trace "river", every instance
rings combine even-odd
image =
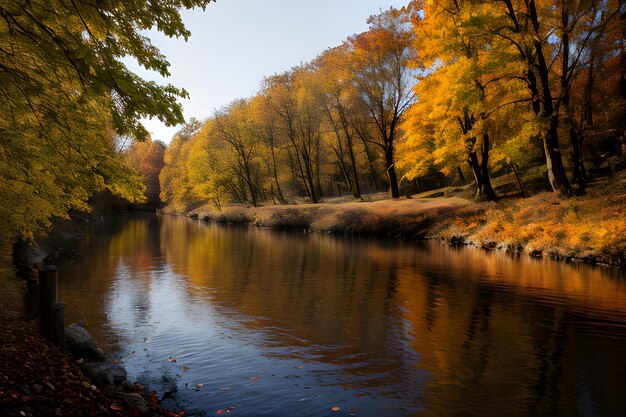
[[[535,416],[626,416],[626,276],[620,271],[466,248],[457,249],[434,242],[421,243],[211,224],[173,216],[131,215],[103,219],[88,226],[76,258],[59,264],[59,298],[68,304],[66,321],[84,320],[100,345],[126,366],[130,378],[161,394],[177,386],[173,399],[163,404],[186,409],[187,414],[249,416]]]

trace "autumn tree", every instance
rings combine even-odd
[[[86,202],[92,192],[105,189],[131,200],[140,200],[143,193],[141,182],[114,149],[113,138],[117,135],[131,135],[143,139],[147,133],[139,121],[143,116],[156,117],[170,125],[182,122],[182,112],[176,98],[187,95],[184,91],[170,85],[162,86],[141,79],[127,68],[122,59],[132,57],[145,68],[167,76],[169,63],[140,31],[155,28],[168,36],[188,38],[190,34],[183,24],[179,12],[179,8],[205,7],[210,0],[107,1],[85,0],[2,0],[0,6],[0,95],[3,105],[0,115],[2,138],[0,145],[0,197],[6,203],[0,216],[9,224],[2,227],[7,236],[29,236],[48,227],[51,216],[66,216],[69,209],[88,210]]]
[[[520,73],[522,67],[512,56],[506,45],[487,30],[494,9],[490,4],[478,1],[426,1],[424,9],[425,19],[415,21],[416,45],[420,52],[420,61],[429,68],[415,88],[420,101],[408,111],[405,126],[408,132],[408,140],[403,146],[407,151],[403,156],[403,164],[412,166],[408,173],[409,178],[425,173],[424,167],[437,166],[440,171],[449,172],[466,160],[477,186],[477,195],[493,201],[497,198],[492,186],[490,176],[490,153],[497,138],[495,134],[505,123],[509,123],[504,141],[526,142],[535,130],[523,125],[531,122],[522,107],[530,101],[524,94],[525,88]],[[510,124],[511,119],[519,123]]]
[[[260,181],[260,159],[258,155],[260,148],[258,136],[253,133],[253,127],[251,121],[249,103],[244,100],[237,100],[216,113],[214,120],[216,138],[222,141],[231,151],[228,160],[231,172],[240,181],[241,201],[250,201],[254,207],[259,205],[263,192]]]
[[[395,164],[395,144],[400,132],[400,123],[405,112],[415,99],[413,88],[415,81],[415,71],[409,66],[409,62],[414,61],[417,55],[412,45],[414,36],[410,23],[411,9],[391,9],[367,20],[370,26],[368,31],[350,38],[348,43],[352,51],[352,71],[354,75],[354,85],[357,89],[360,98],[368,110],[371,121],[379,134],[371,143],[381,148],[384,154],[385,166],[389,183],[391,196],[395,199],[399,197],[398,181]]]
[[[270,176],[272,180],[269,187],[271,196],[275,201],[276,197],[280,203],[285,204],[287,201],[284,194],[279,173],[282,160],[279,159],[281,154],[280,149],[283,145],[278,130],[278,123],[275,116],[268,104],[266,95],[259,94],[251,99],[250,104],[250,115],[253,126],[253,133],[264,147],[264,160],[269,178]]]
[[[355,128],[355,120],[354,113],[358,111],[356,91],[353,84],[354,80],[349,64],[350,52],[346,45],[328,50],[314,62],[316,75],[315,79],[318,84],[318,104],[323,111],[326,123],[333,139],[328,141],[328,145],[335,155],[342,175],[355,198],[361,198],[361,188],[359,177],[357,158],[357,142],[358,132]]]
[[[166,204],[170,205],[175,211],[184,212],[201,200],[196,195],[193,191],[194,183],[190,177],[189,163],[192,140],[201,128],[203,124],[197,120],[192,118],[175,134],[164,155],[164,166],[159,175],[160,192],[160,200]]]
[[[140,176],[146,190],[145,195],[147,206],[153,209],[161,207],[160,196],[160,190],[159,175],[164,166],[164,156],[166,147],[164,143],[160,141],[153,141],[149,136],[144,142],[134,142],[125,153],[125,158]]]
[[[317,203],[321,197],[320,170],[319,162],[320,150],[320,112],[315,103],[310,89],[313,76],[309,67],[297,67],[288,72],[270,77],[265,80],[264,94],[267,98],[267,103],[276,116],[281,134],[285,136],[289,145],[287,153],[290,168],[294,176],[299,179],[302,186],[313,203]]]
[[[517,54],[519,59],[526,64],[525,79],[532,102],[532,109],[544,124],[542,136],[549,181],[553,190],[571,194],[573,190],[565,169],[559,138],[559,129],[563,123],[572,127],[567,129],[573,151],[574,180],[581,190],[584,186],[585,181],[583,173],[581,149],[576,130],[570,122],[571,118],[569,114],[572,81],[581,67],[585,52],[592,41],[600,32],[604,26],[618,15],[617,9],[610,10],[609,2],[571,1],[562,0],[554,1],[541,1],[531,0],[522,2],[511,0],[502,0],[501,13],[506,17],[503,24],[494,30],[499,37],[508,41]]]

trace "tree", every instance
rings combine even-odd
[[[396,140],[399,135],[399,127],[404,113],[416,98],[412,89],[415,83],[415,72],[408,64],[416,59],[416,52],[412,45],[414,37],[410,24],[411,9],[398,10],[393,8],[369,19],[370,30],[350,38],[348,44],[352,51],[352,71],[354,75],[354,85],[358,92],[360,98],[368,110],[371,120],[378,132],[378,138],[371,142],[382,149],[385,159],[385,167],[389,182],[391,197],[399,198],[398,181],[395,166],[395,148]]]
[[[159,175],[159,181],[161,193],[160,200],[166,204],[170,205],[175,211],[184,212],[201,200],[193,191],[194,185],[190,178],[190,171],[189,167],[190,153],[192,145],[192,139],[197,135],[203,125],[197,120],[192,118],[175,134],[170,144],[167,148],[164,155],[164,166]]]
[[[478,195],[490,200],[497,199],[490,180],[490,152],[497,138],[494,134],[503,123],[512,119],[523,122],[528,120],[518,106],[529,99],[520,98],[525,87],[519,74],[521,66],[510,54],[507,48],[502,48],[502,41],[490,34],[487,28],[493,12],[490,4],[478,1],[452,1],[427,1],[424,9],[425,19],[416,22],[415,27],[421,62],[429,67],[415,89],[420,101],[408,111],[405,126],[409,134],[403,164],[411,164],[410,158],[414,160],[417,168],[409,172],[409,177],[425,173],[425,168],[431,165],[438,165],[440,170],[450,170],[466,160],[475,179]],[[510,140],[529,139],[509,132],[505,135]],[[519,125],[513,132],[530,132]]]
[[[361,197],[361,188],[359,180],[355,139],[358,134],[353,125],[353,114],[358,108],[355,104],[357,97],[353,85],[353,75],[350,71],[349,61],[351,52],[344,45],[339,47],[328,50],[314,62],[316,69],[316,80],[319,86],[318,104],[323,110],[327,124],[333,133],[335,140],[329,141],[328,145],[336,155],[338,164],[347,184],[356,199]]]
[[[269,77],[265,81],[264,92],[268,104],[276,116],[281,134],[285,136],[290,146],[288,150],[288,157],[294,177],[299,178],[307,194],[313,203],[317,203],[321,196],[319,160],[320,140],[320,125],[321,121],[319,109],[314,105],[314,98],[310,90],[314,78],[311,72],[311,68],[303,67],[297,67],[286,73]]]
[[[139,174],[146,189],[145,194],[146,202],[149,207],[155,209],[161,207],[159,175],[164,166],[164,156],[166,147],[164,143],[160,141],[153,141],[148,137],[144,142],[134,142],[131,146],[125,153],[126,159],[135,170]]]
[[[256,208],[259,204],[262,192],[259,179],[260,174],[259,159],[256,152],[260,146],[258,136],[254,135],[250,118],[249,102],[243,100],[238,100],[216,113],[214,120],[216,135],[232,151],[228,163],[233,175],[240,179],[242,200],[251,202]]]
[[[113,140],[115,136],[129,134],[143,140],[147,132],[138,121],[143,117],[156,117],[172,126],[183,120],[177,98],[186,96],[186,92],[170,85],[162,86],[143,80],[126,68],[121,58],[131,57],[144,67],[167,77],[169,63],[140,31],[155,28],[167,35],[188,38],[190,34],[183,24],[179,12],[180,7],[206,6],[210,0],[103,1],[93,0],[1,0],[0,5],[0,97],[3,105],[0,115],[2,138],[0,145],[0,198],[13,203],[2,215],[9,224],[2,228],[11,236],[20,235],[29,236],[48,227],[51,216],[67,216],[67,211],[73,209],[88,210],[86,201],[93,192],[104,189],[131,200],[141,201],[143,189],[140,181],[115,150]]]
[[[277,122],[268,105],[266,96],[262,95],[258,95],[253,97],[250,103],[250,110],[253,126],[253,132],[264,146],[267,157],[264,158],[268,171],[268,175],[274,180],[270,186],[271,194],[273,199],[278,198],[280,203],[285,204],[286,200],[279,178],[279,167],[278,160],[279,148],[281,145],[278,130]],[[274,191],[274,185],[277,187]]]

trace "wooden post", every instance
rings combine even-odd
[[[50,340],[56,345],[60,347],[64,351],[66,347],[66,343],[64,329],[65,329],[64,322],[64,313],[66,306],[66,304],[62,302],[56,302],[52,304],[51,309],[52,314],[51,317],[51,336]]]
[[[36,319],[39,315],[39,286],[37,274],[35,271],[34,276],[31,276],[26,279],[27,285],[25,294],[26,316],[26,320],[28,321]]]
[[[39,300],[40,322],[40,331],[43,337],[48,339],[52,339],[52,305],[56,302],[57,294],[57,267],[50,265],[39,268]]]

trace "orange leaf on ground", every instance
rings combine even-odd
[[[340,410],[340,407],[336,406],[334,406],[330,409],[335,412],[336,412]]]

